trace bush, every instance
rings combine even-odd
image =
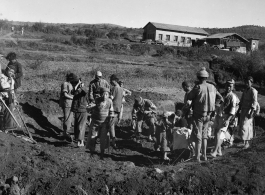
[[[161,46],[157,51],[157,55],[160,56],[166,55],[169,54],[174,55],[175,53],[175,49],[173,47],[167,46]]]
[[[61,33],[61,29],[57,26],[51,25],[46,26],[44,29],[43,27],[43,32],[49,34],[57,34]]]
[[[149,54],[149,53],[151,49],[151,45],[143,44],[134,44],[132,45],[131,46],[131,50],[135,53],[139,55],[142,55]]]
[[[115,32],[111,31],[107,34],[107,37],[110,39],[119,39],[119,34]]]
[[[124,32],[120,34],[120,37],[124,38],[128,38],[129,37],[127,32]]]
[[[44,24],[40,22],[36,22],[38,23],[34,23],[32,26],[32,29],[35,31],[42,32],[44,29]]]

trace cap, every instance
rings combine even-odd
[[[185,118],[181,118],[178,122],[179,127],[183,128],[181,127],[187,127],[188,125],[187,120]]]
[[[249,81],[247,80],[250,80],[253,84],[253,80],[254,81],[252,76],[248,76],[245,80]]]
[[[102,77],[102,72],[98,71],[96,73],[97,78],[98,77]]]
[[[117,75],[113,74],[110,76],[110,80],[120,81],[119,80],[118,78]]]
[[[189,82],[188,81],[184,81],[183,83],[182,81],[182,86],[190,87],[191,86]]]
[[[176,110],[175,114],[180,117],[182,116],[183,112],[180,110]]]
[[[142,104],[143,100],[142,97],[139,96],[135,98],[135,103],[139,105]]]
[[[109,94],[110,90],[109,89],[105,87],[101,87],[100,89],[100,93],[108,92]]]
[[[9,60],[15,60],[16,58],[16,53],[15,52],[11,52],[7,54],[6,59]]]
[[[228,84],[235,84],[235,81],[232,79],[230,79],[225,82]]]
[[[207,72],[205,67],[202,67],[200,71],[197,72],[197,77],[205,77],[203,78],[208,77],[209,77],[209,73]]]
[[[79,78],[77,77],[78,76],[72,73],[70,73],[67,78],[69,79],[69,82],[71,82],[75,83],[79,81]]]
[[[167,118],[170,116],[170,113],[166,112],[163,112],[162,117]]]

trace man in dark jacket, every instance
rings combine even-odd
[[[87,109],[89,102],[89,97],[88,93],[85,92],[83,88],[83,83],[78,79],[76,78],[72,80],[71,83],[73,85],[74,91],[74,95],[71,110],[74,114],[75,121],[74,126],[74,131],[75,139],[78,140],[78,147],[83,147],[84,145],[85,125],[86,125],[87,117]]]
[[[16,54],[14,52],[10,52],[6,57],[6,58],[9,62],[6,68],[7,69],[11,68],[12,69],[15,71],[14,76],[15,83],[14,87],[15,91],[21,86],[21,82],[23,75],[22,65],[18,62],[16,58]]]

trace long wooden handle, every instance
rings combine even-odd
[[[33,140],[34,141],[32,136],[25,123],[20,112],[18,108],[17,109],[18,113],[22,121],[29,136],[29,138]]]
[[[18,127],[22,127],[20,125],[13,114],[5,103],[1,97],[0,99],[1,101],[9,112],[12,117],[16,123]]]

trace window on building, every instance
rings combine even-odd
[[[163,39],[163,35],[161,34],[159,34],[159,40],[162,40]]]
[[[166,40],[169,41],[170,41],[170,35],[166,35]]]
[[[174,41],[177,42],[178,40],[178,36],[174,36]]]
[[[181,37],[181,43],[185,43],[185,37]]]
[[[189,37],[187,37],[187,44],[190,44],[191,42],[191,38]]]

